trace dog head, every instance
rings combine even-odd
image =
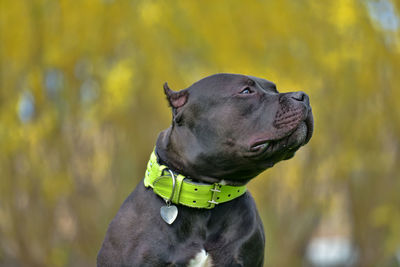
[[[313,117],[308,96],[302,92],[279,93],[274,83],[257,77],[234,74],[217,74],[205,78],[195,83],[186,89],[176,92],[172,90],[165,83],[164,90],[168,101],[172,109],[173,119],[171,127],[161,133],[157,142],[157,152],[162,161],[176,171],[192,178],[207,182],[216,182],[223,179],[232,184],[243,184],[266,169],[271,167],[279,161],[291,158],[298,149],[310,140],[313,130]]]

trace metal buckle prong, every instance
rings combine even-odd
[[[219,190],[219,184],[215,183],[214,186],[214,188],[211,188],[210,191],[212,191],[212,196],[210,201],[209,199],[208,203],[210,203],[210,204],[209,208],[213,208],[216,204],[218,204],[220,203],[216,201],[216,197],[217,193],[221,192],[221,190]]]

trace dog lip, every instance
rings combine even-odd
[[[307,134],[303,145],[307,144],[310,140],[312,136],[314,127],[313,116],[311,110],[312,109],[310,109],[306,118],[304,121],[307,127]]]
[[[256,152],[262,149],[264,149],[268,148],[271,141],[272,140],[266,139],[260,139],[262,140],[258,140],[253,143],[250,147],[250,151]]]

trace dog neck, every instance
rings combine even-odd
[[[196,138],[186,131],[177,131],[173,124],[172,126],[160,133],[156,143],[156,150],[159,162],[175,172],[184,175],[193,180],[206,183],[220,183],[221,180],[225,180],[227,185],[241,186],[247,184],[248,181],[256,175],[244,178],[243,177],[247,172],[240,171],[236,171],[238,164],[233,163],[229,166],[217,167],[220,169],[216,169],[215,161],[210,161],[210,159],[204,158],[204,152],[201,147],[204,145],[199,144]]]

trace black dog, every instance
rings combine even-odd
[[[124,203],[110,225],[97,259],[98,266],[263,266],[265,240],[263,226],[250,193],[245,191],[245,184],[261,172],[282,160],[291,158],[298,149],[310,140],[313,129],[313,119],[308,97],[304,92],[279,93],[274,83],[260,78],[234,74],[216,74],[200,80],[185,90],[174,92],[165,84],[164,89],[173,113],[172,125],[159,135],[155,150],[150,159],[144,182],[140,183]]]

